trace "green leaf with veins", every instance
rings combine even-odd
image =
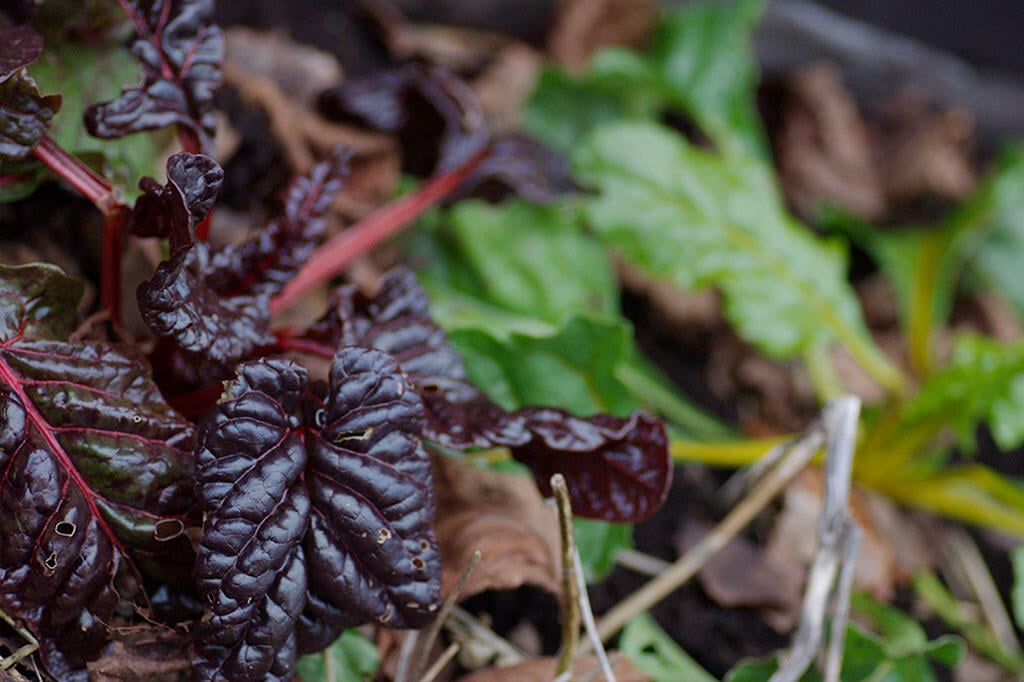
[[[514,320],[535,320],[551,326],[547,330],[550,334],[568,314],[589,314],[610,319],[617,317],[618,299],[617,287],[608,257],[601,245],[584,233],[575,207],[570,204],[543,206],[516,201],[497,207],[474,201],[461,202],[445,216],[445,225],[436,239],[435,263],[420,276],[436,303],[434,312],[443,326],[484,326],[494,330],[491,319],[498,310],[510,315],[504,325],[500,319],[498,329],[506,330],[529,324]],[[442,286],[453,294],[450,298],[441,293]],[[543,328],[533,323],[532,327],[538,331]]]
[[[655,124],[614,124],[599,129],[578,149],[573,162],[581,177],[599,190],[587,207],[587,217],[602,239],[653,277],[668,278],[683,290],[714,286],[723,291],[725,314],[741,335],[769,355],[784,359],[838,342],[881,383],[890,389],[902,389],[903,376],[869,339],[856,298],[846,279],[846,253],[839,245],[818,239],[785,212],[769,169],[758,161],[740,156],[723,157],[690,145],[672,131]]]
[[[1012,450],[1024,442],[1024,341],[1006,343],[984,336],[972,334],[958,338],[950,365],[928,376],[919,392],[904,410],[904,429],[912,429],[924,424],[948,425],[956,429],[961,447],[969,451],[975,448],[975,430],[980,422],[987,423],[997,445],[1004,450]]]
[[[619,638],[618,645],[619,651],[630,659],[636,667],[648,675],[656,682],[674,682],[685,679],[689,682],[715,682],[714,678],[686,653],[658,624],[650,614],[645,612],[635,617],[626,624]]]
[[[135,135],[113,140],[102,140],[88,135],[83,123],[83,113],[89,105],[116,97],[124,85],[138,82],[140,78],[138,61],[121,45],[60,42],[46,48],[41,56],[30,68],[31,73],[44,91],[61,92],[63,99],[61,110],[54,118],[50,134],[61,147],[75,154],[114,183],[122,186],[127,197],[132,199],[139,193],[136,184],[143,175],[159,176],[162,153],[174,134],[167,131]]]
[[[731,2],[709,2],[689,4],[668,14],[657,30],[650,56],[653,68],[663,82],[672,103],[685,110],[722,153],[767,158],[767,147],[756,106],[755,93],[759,76],[752,48],[752,35],[765,6],[764,0],[735,0]]]
[[[996,167],[983,190],[973,202],[977,204],[974,208],[987,229],[970,266],[971,275],[1010,302],[1020,314],[1024,316],[1024,288],[1021,284],[1021,265],[1024,261],[1024,145],[1016,143],[1003,150]]]
[[[767,146],[754,101],[758,74],[751,48],[751,34],[764,8],[763,0],[740,0],[732,2],[695,3],[667,11],[659,24],[650,52],[644,55],[614,46],[598,52],[587,70],[577,77],[551,67],[543,71],[525,113],[525,129],[566,152],[588,133],[602,124],[626,120],[654,120],[667,110],[679,110],[688,115],[722,153],[767,158]]]
[[[299,657],[296,668],[297,677],[304,682],[324,682],[328,680],[339,682],[362,682],[373,679],[380,665],[380,656],[377,646],[355,629],[348,629],[343,632],[339,638],[324,651]]]

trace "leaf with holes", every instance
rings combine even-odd
[[[206,519],[197,565],[197,586],[207,612],[197,628],[196,679],[293,679],[297,652],[322,650],[346,628],[370,621],[396,628],[420,627],[431,621],[439,602],[440,561],[431,526],[434,510],[429,462],[418,438],[423,426],[422,404],[392,359],[379,351],[347,346],[334,355],[328,386],[310,384],[306,370],[287,359],[268,359],[242,364],[201,431],[197,451],[197,496]]]
[[[0,606],[24,624],[39,638],[45,665],[54,677],[64,680],[85,679],[84,663],[97,656],[106,640],[106,628],[118,598],[112,581],[125,560],[135,573],[170,577],[190,562],[191,549],[183,534],[192,500],[191,425],[165,405],[144,362],[103,343],[73,343],[66,340],[74,327],[74,312],[82,286],[51,265],[0,268],[0,506]]]
[[[90,134],[102,138],[117,138],[131,133],[176,125],[188,130],[204,143],[200,147],[207,149],[214,131],[216,119],[212,107],[213,94],[221,79],[220,65],[224,52],[223,36],[219,28],[210,23],[214,6],[213,0],[132,0],[124,3],[137,35],[131,46],[132,53],[142,63],[143,79],[140,85],[128,87],[113,101],[92,106],[86,111],[85,122]]]
[[[370,299],[351,288],[340,288],[325,318],[311,330],[311,338],[332,344],[356,344],[381,349],[396,358],[423,399],[427,415],[424,436],[449,448],[509,446],[514,457],[530,467],[541,489],[548,492],[550,475],[557,470],[565,474],[576,514],[616,522],[633,522],[650,516],[666,497],[672,477],[667,435],[661,421],[638,412],[623,418],[603,414],[584,419],[552,407],[527,407],[508,413],[468,381],[465,367],[442,330],[429,317],[427,296],[411,271],[400,269],[384,275],[378,295]]]

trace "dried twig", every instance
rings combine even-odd
[[[423,675],[418,682],[432,682],[444,668],[454,657],[460,649],[459,643],[453,642]]]
[[[666,561],[657,557],[644,553],[634,549],[623,549],[616,554],[615,558],[615,562],[619,565],[646,576],[651,577],[659,575],[665,571],[671,566],[671,562]]]
[[[853,563],[857,537],[853,529],[854,523],[847,509],[860,405],[859,398],[844,395],[826,405],[822,419],[827,438],[825,468],[825,493],[822,517],[819,526],[819,546],[811,568],[804,598],[801,621],[788,654],[784,657],[779,669],[770,677],[770,682],[796,682],[807,670],[820,650],[825,637],[825,626],[829,600],[833,596],[833,608],[845,614],[849,605],[835,603],[841,597],[848,597],[848,590],[841,594],[836,588],[841,566]],[[832,637],[841,639],[845,632],[845,623],[834,623]],[[834,661],[830,670],[835,677],[827,678],[828,682],[838,682],[839,661]]]
[[[578,646],[581,620],[580,607],[580,588],[575,576],[574,568],[578,570],[577,556],[572,519],[572,512],[568,489],[563,474],[557,473],[550,478],[551,486],[554,496],[560,531],[562,568],[562,637],[555,678],[555,682],[565,682],[571,679],[573,662]]]
[[[426,630],[421,635],[417,644],[419,652],[411,671],[413,680],[418,679],[421,672],[425,666],[429,655],[444,623],[446,622],[464,587],[468,578],[480,560],[482,555],[480,551],[476,550],[467,563],[454,587],[446,598],[436,618]]]
[[[606,682],[617,682],[608,656],[601,641],[590,603],[584,574],[578,548],[574,548],[574,571],[579,591],[579,601],[584,625],[591,645],[595,651]]]
[[[703,538],[665,571],[611,609],[598,621],[597,626],[601,641],[607,641],[614,635],[634,616],[649,609],[692,577],[745,526],[758,515],[813,457],[826,441],[820,424],[816,423],[795,440],[774,447],[765,457],[778,457],[777,449],[782,453],[777,466],[764,476],[746,498]]]
[[[454,606],[448,619],[447,626],[452,633],[466,640],[473,640],[484,643],[493,651],[495,656],[501,659],[504,663],[509,665],[523,662],[528,657],[525,653],[479,621],[475,616],[458,606]]]

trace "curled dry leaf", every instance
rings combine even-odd
[[[536,585],[556,595],[560,592],[560,560],[558,526],[552,510],[546,507],[535,485],[526,477],[512,473],[475,469],[443,455],[435,454],[432,458],[438,511],[435,526],[443,561],[442,592],[447,595],[475,551],[481,551],[481,560],[469,576],[459,598],[464,599],[488,590],[512,590],[524,584]]]
[[[791,99],[785,111],[777,149],[781,184],[788,200],[804,215],[808,215],[826,201],[834,203],[867,220],[877,220],[886,211],[886,199],[882,186],[882,180],[872,158],[867,130],[852,96],[843,88],[838,71],[827,65],[821,64],[799,71],[790,80]]]
[[[592,55],[601,48],[612,45],[622,45],[643,49],[650,39],[657,20],[658,3],[653,0],[560,0],[557,5],[554,25],[548,37],[548,50],[557,61],[572,70],[582,70],[589,62]]]
[[[191,642],[184,632],[154,625],[143,625],[124,630],[115,630],[112,634],[112,645],[101,657],[87,664],[90,682],[179,682],[190,670],[189,647]]]

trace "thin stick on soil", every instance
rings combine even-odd
[[[851,544],[853,521],[848,510],[848,502],[860,404],[859,398],[844,395],[826,405],[823,416],[824,429],[826,433],[825,487],[822,517],[819,524],[819,545],[811,567],[805,592],[800,623],[789,652],[768,682],[795,682],[801,678],[820,651],[825,640],[825,631],[830,597],[841,597],[836,588],[841,567],[854,561]],[[833,608],[846,614],[848,605],[836,603],[833,599]],[[842,632],[833,631],[833,635],[841,637],[845,630],[845,623],[834,624],[834,628],[842,627]],[[834,671],[838,681],[838,665]]]
[[[854,523],[846,527],[847,532],[842,539],[842,552],[844,559],[840,567],[839,575],[836,582],[833,611],[832,628],[827,650],[824,669],[826,682],[837,682],[840,678],[846,628],[849,620],[850,602],[856,563],[855,559],[863,533],[862,529]]]
[[[665,571],[611,609],[598,620],[597,627],[601,641],[606,642],[620,630],[633,617],[647,610],[680,587],[691,578],[719,551],[765,508],[806,465],[824,444],[825,440],[820,424],[816,423],[796,440],[776,446],[785,452],[777,467],[765,475],[750,493],[730,513],[693,547]],[[774,448],[765,457],[775,457]]]
[[[588,636],[590,645],[594,648],[603,673],[607,682],[617,682],[612,667],[599,635],[590,602],[585,579],[582,568],[582,561],[579,554],[578,548],[574,548],[574,573],[579,591],[579,600],[584,626]]]
[[[453,642],[423,675],[419,682],[432,682],[444,668],[455,656],[461,648],[458,642]]]
[[[565,682],[571,678],[573,661],[578,647],[581,621],[580,606],[580,589],[575,574],[579,569],[572,520],[571,504],[566,482],[562,474],[556,473],[551,477],[550,481],[555,500],[560,532],[562,567],[562,618],[561,631],[562,637],[555,677],[555,682]]]
[[[475,616],[458,606],[454,606],[448,624],[449,629],[456,634],[461,634],[468,639],[473,639],[485,643],[494,653],[498,657],[502,659],[504,664],[510,665],[522,662],[527,659],[526,654],[478,620]]]
[[[417,679],[425,666],[431,650],[440,633],[441,628],[447,620],[461,593],[468,578],[475,568],[480,560],[482,555],[480,550],[476,550],[471,557],[450,593],[445,599],[437,616],[428,628],[421,635],[417,644],[419,651],[411,671],[413,680]]]

